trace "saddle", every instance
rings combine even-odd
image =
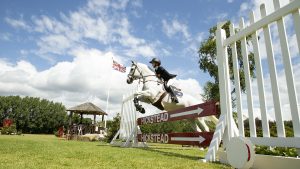
[[[151,104],[161,110],[164,110],[164,108],[162,104],[162,101],[164,97],[169,93],[165,92],[159,97],[159,99],[155,102]]]
[[[164,97],[169,93],[165,91],[162,95],[161,93],[161,95],[157,101],[151,104],[161,110],[164,110],[164,108],[162,104],[162,101]],[[182,97],[183,96],[183,92],[181,92],[181,89],[174,86],[175,85],[170,85],[170,88],[172,88],[174,92],[175,95],[179,97]]]

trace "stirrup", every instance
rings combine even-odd
[[[175,97],[171,97],[171,101],[175,103],[178,103],[179,102],[177,98]]]

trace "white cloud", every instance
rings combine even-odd
[[[187,79],[177,79],[177,82],[175,82],[175,86],[176,85],[183,91],[187,94],[191,95],[192,96],[199,101],[199,103],[203,102],[202,99],[201,95],[199,94],[203,94],[202,86],[199,85],[198,81],[197,81],[194,79],[189,78]]]
[[[113,8],[118,9],[125,9],[129,1],[130,0],[114,0],[116,1],[111,1],[112,5]]]
[[[79,46],[86,46],[90,45],[92,39],[93,46],[96,42],[101,45],[118,46],[115,52],[124,51],[130,56],[136,57],[138,56],[147,57],[156,55],[157,49],[153,49],[156,47],[155,42],[150,42],[142,38],[135,36],[131,24],[125,11],[126,8],[131,4],[130,9],[139,8],[143,5],[141,1],[125,1],[121,0],[117,1],[101,0],[89,0],[86,5],[74,11],[69,12],[68,14],[60,13],[60,17],[50,17],[46,15],[36,16],[31,16],[32,23],[30,32],[32,31],[40,33],[36,41],[38,49],[34,50],[35,54],[53,62],[54,58],[50,59],[50,55],[59,55],[64,54]],[[15,20],[17,19],[6,18],[7,22],[14,27],[18,27],[29,30],[29,21],[27,24],[23,19]]]
[[[122,59],[118,56],[110,52],[104,53],[96,49],[90,49],[80,48],[72,51],[74,58],[72,61],[68,61],[60,62],[50,68],[43,71],[37,71],[35,67],[30,63],[26,61],[20,61],[15,65],[3,60],[0,60],[0,91],[1,95],[19,95],[39,97],[50,99],[56,101],[60,101],[68,107],[87,101],[92,101],[105,110],[106,92],[109,86],[111,88],[110,93],[111,97],[112,113],[119,112],[121,103],[122,95],[127,91],[131,90],[133,86],[128,85],[126,82],[126,74],[112,70],[112,57],[122,63]]]
[[[220,13],[214,16],[210,16],[209,19],[216,19],[218,23],[219,22],[221,21],[228,20],[226,18],[228,17],[228,13],[227,13],[223,12],[225,13]]]
[[[20,19],[14,19],[6,17],[5,20],[5,21],[13,27],[15,28],[19,28],[27,30],[30,30],[30,26],[28,26],[22,18]]]
[[[180,23],[177,19],[173,19],[173,20],[168,22],[167,20],[163,19],[162,21],[163,31],[169,38],[173,38],[176,34],[182,34],[182,36],[186,39],[184,40],[189,40],[190,36],[190,34],[188,30],[188,26],[186,24],[182,23]]]
[[[139,55],[147,57],[155,57],[156,55],[156,53],[151,46],[150,46],[144,45],[146,46],[139,46],[133,49],[130,49],[126,51],[125,50],[125,54],[132,57],[139,56]]]
[[[110,1],[106,0],[89,0],[86,6],[87,10],[91,12],[94,12],[102,14],[102,13],[106,13],[108,8],[110,5]]]
[[[100,17],[98,18],[93,17],[84,11],[78,11],[80,12],[75,12],[71,13],[69,18],[68,18],[70,22],[70,27],[71,31],[76,32],[79,36],[81,38],[86,38],[98,40],[100,42],[106,44],[109,39],[109,32],[108,32],[111,27],[111,23],[107,21],[107,22]]]
[[[233,3],[235,1],[233,0],[227,0],[228,3]]]
[[[213,11],[212,10],[212,14],[209,15],[206,19],[201,22],[205,22],[203,23],[208,24],[210,25],[212,23],[216,24],[220,22],[223,22],[229,19],[228,16],[229,14],[225,12]]]
[[[177,68],[170,71],[172,72],[177,75],[179,75],[176,77],[180,78],[184,78],[185,80],[185,78],[196,77],[198,74],[199,73],[198,70],[193,70],[195,69],[191,70],[186,70],[179,68]]]
[[[121,51],[124,55],[123,51],[130,56],[134,57],[139,56],[143,56],[147,57],[156,55],[156,50],[152,44],[152,42],[148,42],[144,39],[138,37],[132,34],[132,26],[125,13],[117,10],[122,10],[126,8],[129,1],[124,1],[120,4],[116,2],[112,3],[111,1],[89,1],[88,6],[88,12],[84,8],[76,12],[71,13],[69,18],[67,17],[68,20],[71,20],[70,25],[70,29],[72,33],[67,34],[68,37],[79,37],[74,40],[81,42],[83,38],[96,40],[101,43],[107,45],[113,43],[119,44],[118,48],[115,52]],[[93,13],[99,14],[96,12],[100,9],[102,9],[100,14],[95,18],[93,15]],[[115,9],[113,13],[107,12],[110,7]],[[92,8],[96,6],[100,8],[94,8]]]
[[[40,39],[37,43],[40,49],[39,50],[39,54],[51,53],[61,55],[65,53],[67,49],[68,49],[73,46],[72,41],[71,41],[66,37],[62,35],[48,35],[50,36],[45,36]]]
[[[251,6],[249,2],[245,2],[241,4],[240,7],[239,12],[240,16],[245,16],[244,12],[245,13],[249,13],[249,9],[251,9],[252,3]]]
[[[10,41],[11,39],[11,34],[9,33],[0,33],[0,40],[6,41]]]
[[[131,2],[132,6],[136,7],[140,7],[140,9],[143,5],[143,4],[142,0],[131,0]]]
[[[192,59],[194,62],[196,57],[197,59],[198,57],[198,53],[199,45],[204,38],[206,34],[207,33],[201,32],[195,33],[194,37],[193,35],[192,37],[191,34],[188,30],[188,25],[183,23],[181,23],[176,19],[174,19],[170,21],[163,19],[162,22],[162,26],[163,31],[168,37],[172,39],[180,37],[180,41],[183,42],[184,46],[183,50],[181,51],[179,55],[184,57],[189,56],[189,59]],[[178,35],[182,35],[181,37]],[[169,53],[171,52],[166,52]]]
[[[131,25],[130,24],[127,18],[124,18],[118,22],[119,27],[120,25],[119,29],[116,29],[115,32],[119,35],[121,35],[121,39],[120,37],[119,42],[123,45],[127,47],[134,46],[136,47],[137,46],[141,44],[145,44],[145,40],[143,39],[137,38],[130,34]]]
[[[35,31],[43,33],[56,33],[56,34],[65,32],[67,31],[67,27],[63,25],[64,24],[60,22],[53,18],[49,18],[48,16],[43,15],[40,17],[33,16],[32,19],[35,25],[35,28],[34,26]]]
[[[113,117],[115,113],[120,112],[121,106],[122,95],[132,91],[135,85],[129,85],[126,83],[127,73],[121,73],[112,69],[112,57],[120,63],[124,63],[124,58],[111,52],[103,52],[97,49],[77,48],[79,49],[74,49],[69,53],[74,56],[73,60],[59,62],[48,69],[39,72],[32,64],[27,61],[22,60],[14,65],[4,60],[0,60],[0,95],[18,95],[40,97],[60,102],[69,107],[85,102],[90,101],[94,103],[103,109],[106,107],[106,97],[107,91],[110,87],[110,111],[111,113],[109,118]],[[202,89],[198,82],[194,79],[178,79],[179,87],[189,94],[197,98],[200,103],[201,99],[200,95]]]
[[[146,26],[146,30],[149,30],[147,31],[151,32],[156,29],[155,28],[152,24],[149,24]]]
[[[190,58],[193,60],[198,60],[198,56],[199,44],[203,41],[206,34],[205,32],[201,32],[199,33],[194,37],[196,38],[191,38],[188,44],[184,50],[183,51],[183,56],[191,56]]]

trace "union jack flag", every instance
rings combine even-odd
[[[123,73],[127,72],[126,71],[126,67],[113,60],[113,67],[114,69]]]

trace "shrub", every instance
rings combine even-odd
[[[118,113],[116,117],[114,117],[112,121],[107,121],[107,126],[108,130],[107,135],[106,135],[104,140],[108,142],[110,142],[118,131],[119,130],[121,117],[119,113]]]
[[[57,137],[61,137],[59,135],[59,132],[58,131],[54,131],[54,135]]]
[[[256,154],[272,155],[277,156],[296,157],[297,157],[297,152],[295,148],[279,147],[271,148],[267,146],[258,146],[255,148]]]
[[[1,133],[1,134],[6,135],[17,134],[16,125],[12,124],[14,125],[8,126],[6,126],[2,128]]]

